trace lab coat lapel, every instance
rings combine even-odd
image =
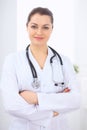
[[[45,62],[44,67],[42,70],[34,57],[31,52],[30,47],[29,49],[29,53],[28,51],[29,55],[29,56],[33,64],[34,64],[37,71],[38,72],[42,72],[46,69],[48,65],[47,65],[49,61],[50,64],[50,59],[53,54],[52,53],[50,49],[48,47],[48,55]]]

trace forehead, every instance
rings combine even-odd
[[[41,15],[37,13],[37,14],[32,15],[30,21],[30,23],[43,24],[51,24],[51,20],[50,16],[46,15]]]

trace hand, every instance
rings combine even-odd
[[[64,93],[65,92],[66,93],[71,91],[68,87],[64,89],[63,92]]]
[[[36,93],[32,91],[25,90],[20,92],[19,91],[20,96],[22,96],[25,100],[26,101],[30,104],[36,104],[34,105],[38,104],[38,100],[37,95]]]
[[[53,111],[53,117],[58,116],[60,114],[57,112]]]

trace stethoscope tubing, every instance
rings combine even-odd
[[[39,87],[38,78],[38,76],[35,68],[29,57],[29,55],[28,50],[30,45],[29,44],[26,48],[26,56],[28,60],[29,65],[32,73],[33,79],[33,84],[34,88],[38,88]],[[63,62],[61,57],[58,52],[57,52],[52,48],[49,46],[48,46],[52,51],[54,55],[50,58],[50,62],[52,67],[53,59],[53,58],[57,56],[59,58],[60,64],[62,68],[62,74],[63,72]],[[58,83],[55,83],[55,80],[54,82],[55,86],[58,86]],[[64,81],[60,83],[62,84],[60,85],[64,85]],[[35,82],[36,86],[34,84]],[[38,87],[36,87],[37,85]],[[53,71],[53,70],[52,69],[52,71]]]
[[[49,46],[49,47],[52,51],[54,54],[51,58],[50,61],[50,63],[52,63],[52,59],[57,55],[60,61],[60,65],[63,65],[63,62],[61,56],[60,57],[59,53]]]
[[[36,70],[34,66],[29,57],[28,50],[28,49],[30,45],[28,45],[26,49],[26,54],[30,68],[33,76],[33,78],[37,78],[38,77],[37,74]]]

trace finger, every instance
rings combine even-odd
[[[59,113],[57,112],[53,112],[53,115],[54,117],[59,115]]]
[[[64,89],[63,92],[69,92],[70,90],[68,87]]]

